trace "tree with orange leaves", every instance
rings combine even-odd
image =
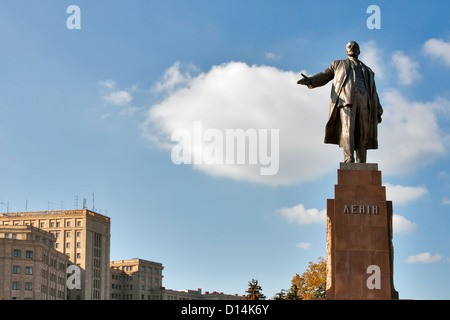
[[[316,298],[324,298],[326,293],[326,259],[319,257],[317,263],[309,262],[308,268],[302,275],[296,274],[293,278],[291,282],[291,287],[290,292],[286,295],[287,299],[297,300],[308,300]]]

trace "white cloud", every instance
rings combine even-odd
[[[401,85],[409,85],[413,83],[421,78],[421,76],[418,70],[419,68],[419,64],[411,59],[410,57],[406,55],[401,51],[395,51],[392,56],[392,65],[396,68],[397,72],[398,80]]]
[[[128,104],[132,101],[132,97],[130,93],[126,91],[123,90],[119,91],[113,92],[103,97],[103,99],[109,102],[114,104],[123,106]]]
[[[415,263],[419,262],[424,263],[432,263],[440,261],[442,258],[442,256],[441,255],[437,254],[433,256],[428,252],[424,252],[426,253],[422,253],[415,255],[410,256],[405,260],[409,263]]]
[[[320,211],[316,208],[306,209],[303,204],[299,204],[293,207],[284,207],[277,210],[278,213],[284,217],[291,223],[297,223],[301,225],[307,224],[322,223],[326,223],[326,209]]]
[[[300,249],[308,249],[310,248],[312,244],[310,243],[304,242],[300,242],[296,244],[296,247]]]
[[[196,67],[192,65],[183,65],[178,61],[165,71],[165,72],[161,81],[159,81],[154,85],[152,89],[158,92],[162,91],[171,92],[181,87],[188,85],[192,78],[190,72],[197,71]],[[186,69],[186,71],[182,72],[181,69],[182,67]]]
[[[323,145],[325,123],[328,117],[329,95],[329,87],[312,90],[296,84],[300,76],[296,73],[266,66],[250,66],[241,62],[231,62],[214,67],[206,73],[202,73],[194,77],[180,72],[179,62],[169,68],[162,81],[157,84],[158,91],[166,90],[167,96],[161,103],[152,106],[147,115],[147,120],[143,126],[143,134],[150,140],[169,150],[175,145],[170,139],[173,132],[178,129],[184,129],[194,135],[194,122],[202,121],[203,130],[215,129],[223,133],[228,129],[279,129],[279,173],[271,176],[260,176],[259,167],[254,165],[194,164],[195,168],[214,176],[218,176],[273,185],[298,183],[315,179],[335,168],[342,153],[337,146]],[[192,151],[196,154],[202,150],[202,146],[197,144]]]
[[[446,108],[450,108],[450,101],[439,98],[432,102],[423,102],[411,101],[406,98],[396,90],[391,90],[381,96],[384,111],[383,122],[378,125],[378,132],[379,149],[373,152],[373,156],[369,155],[369,162],[376,162],[380,164],[380,169],[387,174],[404,174],[431,163],[437,158],[446,154],[446,142],[448,138],[442,133],[437,120],[437,112]]]
[[[394,214],[393,217],[393,232],[396,233],[403,233],[401,232],[409,233],[415,231],[417,227],[417,225],[408,220],[404,217],[399,215]]]
[[[280,56],[275,54],[276,53],[270,52],[265,52],[265,57],[270,60],[276,60],[280,58]]]
[[[387,199],[392,200],[394,204],[399,205],[405,205],[411,203],[415,201],[419,198],[429,193],[426,187],[412,187],[408,186],[394,185],[387,183],[385,185],[386,189],[386,193]]]
[[[98,84],[103,87],[110,89],[113,89],[114,88],[116,84],[115,81],[111,80],[106,80],[102,81],[98,81]]]
[[[384,109],[383,121],[378,127],[379,150],[373,151],[373,156],[369,155],[369,162],[378,162],[384,174],[404,174],[425,166],[431,163],[437,158],[446,155],[449,137],[444,135],[439,127],[437,119],[437,114],[447,112],[450,108],[450,101],[443,98],[438,97],[433,101],[412,101],[403,96],[398,90],[390,89],[383,93],[378,92]],[[395,66],[400,84],[409,85],[421,77],[418,71],[419,64],[399,50],[391,55],[391,61]],[[374,71],[381,70],[377,74],[379,78],[383,76],[384,57],[382,52],[377,46],[376,41],[370,41],[362,45],[361,54],[362,60],[367,59],[367,63]],[[437,44],[432,40],[426,47],[434,46],[443,47],[442,43]]]
[[[450,199],[446,197],[445,196],[442,200],[442,204],[446,205],[450,205]]]
[[[445,41],[441,39],[436,39],[432,38],[434,39],[430,39],[424,43],[423,49],[425,53],[435,59],[441,60],[448,66],[450,66],[450,43]]]
[[[374,71],[377,79],[383,79],[385,72],[384,68],[385,62],[383,59],[383,53],[381,49],[379,49],[375,41],[372,40],[367,42],[360,44],[360,51],[361,51],[359,59],[372,69],[373,73]]]

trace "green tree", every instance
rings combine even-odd
[[[258,285],[258,281],[254,279],[253,278],[251,282],[248,282],[249,286],[246,292],[247,293],[249,293],[246,296],[246,300],[265,300],[266,296],[262,293],[262,289],[261,286]]]
[[[287,290],[283,289],[278,293],[277,292],[273,298],[275,300],[285,300],[286,298],[286,291]]]

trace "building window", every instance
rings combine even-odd
[[[69,221],[67,221],[66,226],[69,227],[71,226],[71,222]]]
[[[41,222],[40,225],[41,228],[44,228],[45,226],[45,222]]]
[[[55,225],[54,221],[53,223],[52,221],[50,224],[51,227],[54,227]]]
[[[69,230],[66,234],[66,237],[69,238],[71,237],[71,234]]]
[[[27,250],[26,253],[26,258],[29,259],[33,259],[33,251],[29,250]]]
[[[77,242],[77,248],[81,248],[81,242]]]
[[[80,227],[81,227],[82,223],[81,221],[77,221],[77,226]]]
[[[32,282],[25,282],[25,290],[32,290]]]
[[[13,273],[16,274],[20,274],[21,272],[21,267],[19,266],[13,266]]]
[[[20,290],[20,282],[18,281],[13,281],[13,284],[12,289],[15,290]]]
[[[17,239],[17,234],[12,234],[12,239]]]
[[[67,242],[66,244],[66,248],[70,248],[70,242]]]
[[[26,272],[24,272],[28,275],[32,275],[33,273],[33,267],[31,267],[27,266],[26,268]]]
[[[14,253],[13,251],[14,257],[19,258],[21,257],[21,250],[19,249],[14,249]]]

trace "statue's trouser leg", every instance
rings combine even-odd
[[[356,90],[354,98],[355,119],[355,129],[354,134],[355,138],[356,158],[356,163],[366,163],[367,153],[366,145],[368,140],[369,117],[368,96],[367,91],[362,93],[358,90]]]
[[[355,148],[354,134],[355,126],[355,120],[356,112],[352,106],[346,106],[344,107],[340,107],[340,119],[342,128],[341,129],[340,145],[343,149],[344,155],[344,162],[351,162],[351,163],[355,162],[354,154]]]

